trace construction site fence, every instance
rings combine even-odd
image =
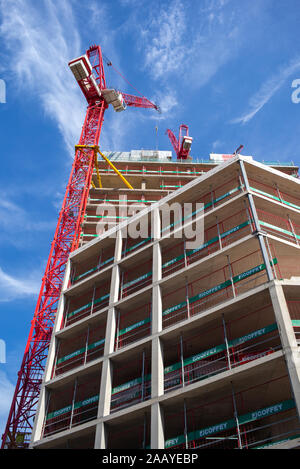
[[[280,338],[278,332],[276,323],[251,332],[243,336],[218,345],[187,358],[183,358],[182,361],[167,367],[164,370],[165,377],[164,382],[165,391],[170,391],[176,388],[188,385],[193,383],[210,377],[260,358],[264,357],[273,353],[281,348]]]
[[[240,282],[248,281],[253,277],[253,281],[261,281],[261,273],[265,277],[265,264],[263,263],[236,276],[217,285],[196,295],[189,297],[184,301],[162,311],[163,319],[163,328],[168,327],[180,321],[184,320],[201,312],[205,308],[234,297],[238,292],[237,290],[233,291],[234,286]],[[128,318],[135,310],[121,316],[123,321],[125,319],[127,323],[125,327],[119,326],[116,336],[115,345],[116,350],[147,336],[151,333],[151,316],[150,311],[151,307],[150,303],[140,308],[145,310],[145,317],[136,323],[128,324]],[[275,257],[272,261],[274,266],[278,265]],[[214,273],[210,275],[214,279]],[[249,288],[249,282],[245,285]]]
[[[162,264],[162,274],[165,276],[189,265],[212,254],[249,234],[253,233],[254,229],[253,220],[250,211],[247,209],[243,209],[238,211],[225,219],[219,221],[215,224],[204,231],[204,243],[196,249],[186,249],[185,241],[181,241],[175,246],[167,250],[163,251],[163,258],[168,257],[172,257]],[[171,253],[179,247],[183,254],[173,257]]]
[[[120,168],[119,172],[125,175],[144,174],[159,175],[157,176],[164,175],[172,175],[170,176],[179,175],[190,176],[192,177],[202,175],[204,171],[197,171],[194,166],[189,169],[185,170],[181,170],[176,167],[176,169],[169,170],[164,168],[160,166],[156,169],[154,169],[145,165],[141,167],[140,165],[133,169],[131,167],[135,164],[131,161],[130,166],[126,166],[124,169]],[[105,168],[99,168],[100,173],[105,173],[114,174],[114,170],[108,166]]]
[[[80,265],[80,273],[78,272],[79,268],[77,267],[73,267],[71,275],[71,285],[73,285],[100,271],[104,268],[108,267],[110,265],[114,262],[114,247],[109,249],[102,249],[99,256],[94,256],[90,259],[89,259],[84,263]]]
[[[253,192],[273,200],[281,204],[295,209],[300,210],[300,199],[294,196],[283,191],[279,188],[274,187],[256,180],[252,178],[248,178],[250,186],[250,188]]]
[[[115,341],[115,351],[122,348],[141,339],[150,335],[151,333],[151,317],[149,316],[136,323],[130,325],[117,331]],[[147,309],[149,315],[149,310],[151,310],[151,305],[148,305]]]
[[[263,408],[258,409],[225,421],[220,422],[198,430],[182,435],[170,439],[165,442],[165,449],[255,449],[270,444],[281,441],[282,438],[286,439],[296,434],[300,431],[299,420],[295,407],[295,403],[293,399],[289,399]]]
[[[136,275],[136,267],[123,271],[121,275],[121,283],[119,291],[119,299],[124,298],[149,285],[152,284],[152,270],[148,270],[152,265],[152,260],[145,262],[140,266],[140,270],[145,271],[139,277],[135,277]]]
[[[247,363],[271,354],[280,349],[281,345],[277,325],[274,323],[257,330],[251,331],[243,336],[215,346],[190,357],[185,358],[178,362],[164,368],[164,385],[165,393],[179,387],[185,386]],[[121,408],[130,406],[140,401],[151,397],[151,374],[148,374],[122,384],[112,390],[111,410],[117,410]]]
[[[111,406],[111,412],[117,411],[135,404],[142,402],[151,398],[151,375],[145,375],[147,376],[137,378],[121,385],[112,389]]]
[[[234,297],[242,293],[251,289],[251,288],[267,281],[266,268],[264,262],[234,276],[234,265],[244,258],[241,258],[236,261],[231,263],[231,269],[227,269],[228,266],[224,266],[226,280],[209,288],[202,291],[195,295],[189,296],[182,302],[163,310],[163,328],[168,327],[178,322],[198,314],[202,311]],[[198,284],[197,289],[201,287],[201,283],[205,281],[211,284],[215,279],[218,273],[219,276],[223,268],[197,280]],[[270,264],[273,267],[277,265],[277,259],[273,258]],[[260,254],[257,252],[246,256],[251,261],[252,254]],[[162,298],[171,297],[172,292]],[[186,288],[193,287],[193,284],[188,284]],[[174,290],[173,294],[177,294],[178,290]]]
[[[274,340],[279,338],[277,324],[271,324],[260,329],[252,331],[245,335],[201,352],[165,368],[164,373],[165,377],[164,384],[166,391],[198,381],[270,354],[280,349],[280,341],[274,344]],[[79,401],[47,414],[45,421],[44,435],[49,435],[97,417],[98,395],[89,398]],[[127,407],[151,398],[151,374],[143,374],[139,377],[113,388],[111,399],[111,412]]]
[[[200,247],[192,250],[185,250],[185,247],[183,243],[183,254],[172,258],[162,264],[162,270],[163,276],[171,273],[178,269],[191,264],[196,261],[207,256],[216,251],[243,237],[252,232],[253,229],[252,224],[253,223],[248,210],[243,210],[238,212],[210,228],[206,230],[205,235],[208,239],[210,232],[215,231],[215,232],[219,231],[218,235],[209,239]],[[148,271],[139,277],[128,282],[122,280],[120,298],[124,297],[139,290],[151,284],[152,282],[152,271]],[[222,232],[225,223],[230,219],[237,221],[238,217],[243,218],[247,218],[247,214],[249,218],[238,225],[234,226],[228,230]]]
[[[54,372],[53,377],[59,375],[90,362],[102,356],[104,351],[105,338],[103,338],[91,344],[86,344],[86,346],[76,350],[69,354],[61,357],[56,360],[56,364],[54,368]]]
[[[82,306],[75,309],[70,308],[70,301],[67,302],[66,310],[64,316],[64,321],[63,328],[73,324],[86,317],[92,315],[101,310],[107,307],[109,303],[110,293],[107,293],[99,297],[93,297],[97,295],[92,294],[92,300]]]
[[[253,232],[253,221],[248,210],[242,210],[221,221],[208,229],[204,232],[205,243],[198,248],[191,250],[186,250],[184,241],[178,244],[182,249],[183,254],[173,257],[162,264],[162,272],[163,276],[168,275],[197,261],[206,257],[245,236]],[[258,209],[259,222],[265,231],[269,233],[287,240],[298,245],[300,240],[300,226],[286,218],[280,217],[269,212]],[[121,284],[121,298],[130,294],[152,283],[152,270],[135,279]],[[235,220],[244,215],[247,219],[229,229],[224,232],[224,223],[231,219]],[[95,267],[74,278],[72,284],[100,270],[100,267]],[[149,242],[152,238],[147,238],[127,249],[127,253]],[[114,261],[112,257],[101,263],[101,267],[105,266]],[[209,237],[209,232],[218,231],[217,236]],[[171,249],[175,250],[176,246]]]
[[[55,433],[63,431],[97,418],[99,395],[95,395],[80,401],[76,402],[60,409],[47,414],[46,417],[44,427],[43,436],[49,436]]]
[[[202,212],[206,213],[219,205],[224,202],[232,198],[237,195],[245,189],[241,182],[238,178],[234,178],[227,181],[220,186],[203,195],[198,199],[192,202],[195,207],[197,203],[201,204],[201,207],[194,210],[189,214],[185,216],[184,211],[179,219],[170,224],[166,226],[162,223],[161,233],[162,237],[163,235],[172,231],[186,222],[192,220],[196,215],[199,216]]]
[[[267,211],[259,209],[257,209],[258,219],[259,217],[259,222],[264,231],[270,234],[284,239],[295,244],[299,245],[300,239],[300,226],[291,220],[291,218],[284,218]]]

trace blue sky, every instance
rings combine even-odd
[[[300,78],[300,60],[299,39],[300,5],[297,0],[152,0],[88,0],[0,0],[0,78],[6,83],[6,103],[0,103],[1,166],[0,183],[0,338],[6,341],[6,364],[0,364],[0,434],[4,428],[40,285],[72,161],[74,144],[78,141],[86,107],[85,101],[67,65],[68,61],[84,53],[91,44],[101,44],[104,53],[129,81],[148,98],[159,103],[163,111],[161,115],[149,110],[128,109],[122,113],[106,112],[100,145],[103,150],[151,149],[156,147],[155,125],[158,125],[158,147],[162,150],[172,149],[164,130],[171,127],[177,134],[180,123],[188,124],[193,138],[192,156],[207,159],[210,152],[231,153],[242,143],[245,147],[243,153],[261,159],[299,162],[300,106],[291,101],[293,80]],[[105,67],[107,84],[132,94],[136,93],[111,68]]]

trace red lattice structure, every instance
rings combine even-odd
[[[64,276],[66,263],[70,253],[78,247],[81,233],[81,227],[85,213],[88,195],[91,182],[94,164],[94,151],[87,149],[77,149],[72,167],[49,256],[30,330],[15,389],[6,427],[2,439],[2,449],[15,448],[27,448],[29,444],[40,391],[40,387],[44,371],[51,336]],[[104,117],[104,113],[108,106],[102,93],[106,86],[102,55],[100,46],[91,46],[84,57],[85,63],[87,58],[91,66],[88,77],[77,81],[87,100],[88,105],[79,144],[93,146],[98,145]],[[123,98],[127,105],[130,106],[159,109],[145,97],[137,97],[124,94]]]

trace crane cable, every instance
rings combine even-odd
[[[130,86],[143,98],[148,99],[135,87],[134,86],[130,81],[123,75],[122,74],[112,63],[105,55],[105,54],[102,53],[102,55],[105,60],[107,66],[111,66],[116,72],[117,73],[126,81],[129,85]]]

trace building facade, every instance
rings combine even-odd
[[[292,448],[300,445],[300,366],[298,349],[300,326],[300,183],[293,168],[267,166],[242,156],[236,156],[223,163],[158,161],[118,161],[118,166],[135,190],[120,188],[118,178],[103,165],[99,167],[103,187],[97,189],[97,174],[90,192],[80,249],[71,254],[68,262],[52,338],[31,441],[31,448],[94,448],[211,449]],[[203,235],[196,246],[190,246],[190,233]],[[172,206],[166,219],[165,208]]]

